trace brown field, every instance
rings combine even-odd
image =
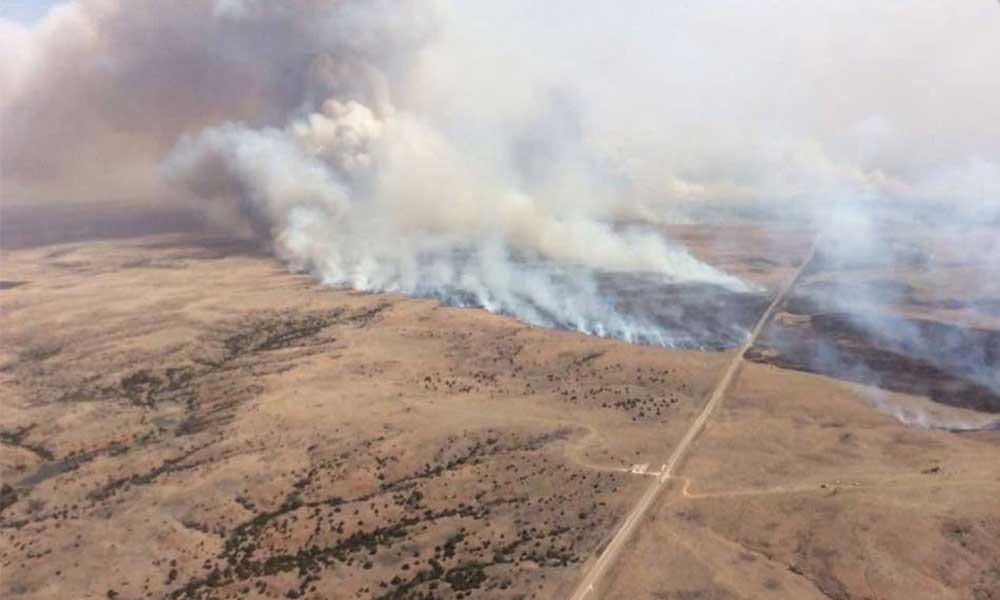
[[[138,232],[128,237],[39,246],[20,240],[3,254],[0,314],[0,597],[19,598],[567,598],[702,408],[734,353],[665,350],[532,327],[478,310],[441,307],[432,301],[327,289],[292,273],[251,244],[217,236]],[[820,330],[823,311],[799,311],[795,294],[742,368],[733,387],[593,595],[608,598],[713,599],[746,598],[997,599],[1000,590],[1000,431],[949,432],[905,427],[875,404],[982,424],[995,417],[989,392],[984,404],[941,401],[919,376],[883,378],[917,383],[875,389],[858,377],[836,379],[800,359],[793,346]],[[750,227],[721,232],[687,228],[674,231],[699,255],[772,293],[791,274],[812,241],[807,232],[764,235]],[[987,298],[935,306],[923,286],[903,314],[989,332],[998,329]],[[861,266],[811,271],[802,289],[821,281]],[[963,290],[960,272],[942,290]]]

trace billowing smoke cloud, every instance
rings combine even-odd
[[[856,239],[859,230],[873,231],[882,218],[1000,222],[1000,11],[991,0],[945,3],[934,0],[802,4],[723,1],[707,5],[640,0],[628,4],[571,1],[454,2],[423,0],[204,0],[166,3],[149,0],[82,0],[60,6],[35,26],[0,23],[8,48],[0,59],[0,152],[6,197],[23,201],[117,199],[195,202],[216,216],[248,226],[271,241],[283,259],[331,284],[367,290],[394,290],[513,314],[529,322],[663,344],[702,345],[697,336],[678,336],[651,311],[627,312],[606,282],[627,273],[643,278],[642,286],[706,284],[724,293],[748,292],[745,284],[697,260],[657,232],[653,225],[682,218],[710,219],[747,206],[779,220],[802,217],[824,228],[827,239]]]
[[[995,34],[1000,15],[996,2],[980,0],[945,5],[936,0],[805,4],[721,2],[712,6],[640,0],[626,8],[601,2],[435,2],[431,0],[298,0],[278,3],[249,0],[205,0],[167,4],[143,0],[80,0],[61,5],[33,27],[0,20],[5,46],[0,67],[0,99],[5,195],[28,199],[82,199],[123,193],[154,197],[158,163],[182,136],[227,122],[284,128],[312,113],[329,118],[331,110],[363,116],[348,103],[355,100],[379,122],[401,113],[436,135],[456,155],[517,191],[545,191],[535,201],[604,218],[669,214],[679,200],[819,202],[890,200],[935,202],[994,217],[1000,185],[1000,42]],[[332,98],[345,106],[327,111],[322,104]]]
[[[140,202],[159,202],[172,190],[162,185],[158,165],[182,135],[235,119],[254,127],[284,122],[290,113],[309,102],[320,102],[335,91],[364,89],[357,81],[377,79],[405,67],[433,30],[421,2],[335,2],[300,0],[291,3],[200,1],[167,4],[150,0],[82,0],[57,5],[45,19],[31,27],[0,21],[6,48],[0,64],[0,114],[3,124],[0,147],[7,196],[22,201],[96,201],[128,199]],[[351,72],[367,63],[330,60],[330,56],[361,55],[378,43],[383,72]],[[373,81],[366,87],[377,95],[379,86]],[[364,98],[375,105],[380,97]]]
[[[694,281],[736,290],[746,289],[740,281],[698,261],[652,231],[615,225],[610,182],[579,140],[570,111],[557,111],[568,125],[560,132],[546,113],[558,99],[541,101],[541,113],[526,109],[499,122],[483,123],[491,140],[467,138],[440,121],[442,113],[410,105],[407,89],[422,86],[415,73],[443,23],[444,11],[433,3],[413,1],[306,1],[290,3],[223,0],[166,6],[144,2],[87,2],[59,8],[30,34],[28,53],[37,52],[31,75],[13,74],[8,85],[16,97],[4,110],[14,126],[4,133],[9,146],[26,150],[6,157],[15,183],[34,182],[33,171],[51,169],[56,182],[75,181],[80,170],[93,182],[78,193],[103,189],[131,190],[127,173],[135,170],[140,184],[145,170],[155,164],[172,190],[180,190],[233,220],[240,220],[272,240],[276,251],[295,268],[311,272],[327,283],[375,291],[398,291],[512,314],[528,322],[666,345],[680,342],[648,316],[621,314],[614,299],[598,293],[598,275],[633,271],[665,284]],[[80,158],[78,148],[60,146],[62,125],[49,118],[81,114],[73,125],[92,150]],[[508,136],[496,135],[505,127],[517,128]],[[97,161],[116,171],[107,177]]]
[[[490,172],[479,173],[434,132],[404,113],[391,112],[381,119],[359,102],[327,99],[320,111],[291,122],[286,128],[256,130],[230,123],[182,140],[164,165],[169,177],[184,184],[194,195],[237,207],[258,228],[273,234],[277,252],[295,268],[314,273],[326,283],[373,291],[396,291],[511,314],[531,323],[671,346],[680,341],[648,319],[620,314],[613,300],[598,292],[595,272],[639,271],[667,282],[696,281],[742,289],[742,283],[713,269],[647,231],[619,230],[581,215],[560,219],[534,198],[505,188]]]

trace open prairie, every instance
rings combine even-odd
[[[217,235],[157,234],[8,249],[3,262],[0,446],[0,561],[3,597],[48,598],[551,598],[570,597],[695,421],[738,349],[666,349],[535,327],[477,309],[445,307],[434,301],[326,288],[290,272],[251,243]],[[799,299],[834,278],[853,283],[860,266],[824,270],[820,253],[737,370],[734,381],[592,593],[611,598],[996,598],[1000,576],[1000,431],[992,430],[997,398],[980,389],[977,403],[957,403],[920,387],[920,371],[879,364],[880,388],[854,368],[845,374],[788,349],[793,331],[846,345],[845,356],[881,355],[841,330],[809,328],[823,311]],[[806,255],[813,238],[803,231],[763,234],[750,227],[725,233],[739,244],[719,244],[719,232],[693,226],[671,231],[704,260],[742,274],[757,290],[727,307],[747,311],[747,330]],[[947,303],[940,321],[980,337],[995,328],[986,299],[976,304]],[[688,321],[712,317],[670,288]],[[918,415],[943,429],[917,429],[899,418]],[[973,324],[954,315],[962,309],[982,313]]]
[[[700,2],[562,0],[8,0],[0,3],[0,596],[4,600],[152,599],[449,600],[1000,600],[1000,2],[974,1]]]

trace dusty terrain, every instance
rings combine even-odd
[[[748,363],[724,405],[693,448],[673,483],[610,574],[604,597],[728,599],[732,598],[857,599],[896,598],[997,598],[1000,587],[1000,483],[1000,434],[994,431],[957,434],[900,427],[899,421],[868,408],[866,396],[871,391],[815,375]]]
[[[988,295],[998,266],[975,254],[954,255],[945,236],[908,234],[903,239],[887,240],[905,250],[908,260],[877,261],[878,252],[845,259],[823,243],[799,282],[751,349],[733,387],[670,481],[671,489],[661,496],[596,593],[609,598],[627,597],[691,599],[769,598],[866,599],[897,598],[1000,598],[1000,434],[997,429],[998,336],[996,302]],[[990,230],[968,232],[970,244]]]
[[[551,597],[574,580],[581,564],[624,509],[641,477],[623,472],[681,433],[713,379],[709,368],[725,356],[660,350],[533,328],[479,311],[438,307],[434,302],[320,289],[307,277],[288,274],[279,263],[228,241],[159,238],[38,248],[7,254],[3,290],[2,541],[3,595],[31,597],[402,597],[479,595]]]
[[[568,596],[697,415],[732,356],[732,351],[665,350],[532,327],[478,310],[442,307],[431,301],[320,288],[307,276],[291,274],[251,243],[205,234],[154,234],[42,246],[25,243],[5,252],[2,265],[0,375],[0,597],[22,598],[560,598]],[[823,376],[807,361],[779,361],[784,347],[769,342],[755,349],[759,362],[744,365],[732,389],[595,595],[610,598],[998,598],[1000,591],[1000,431],[957,433],[906,428],[872,399],[974,419],[990,418],[982,406],[935,402],[913,389],[878,389]],[[794,270],[812,239],[801,231],[766,237],[748,228],[720,234],[691,228],[675,232],[702,256],[759,286],[746,302],[757,307]],[[994,323],[964,314],[949,323],[990,331]],[[793,297],[774,326],[797,322]],[[827,276],[817,269],[803,289]]]

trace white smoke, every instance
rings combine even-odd
[[[252,226],[292,265],[333,284],[368,290],[395,290],[513,314],[529,322],[659,343],[686,343],[647,314],[626,314],[600,284],[608,274],[637,273],[655,282],[712,284],[726,290],[747,291],[741,282],[701,262],[663,237],[653,224],[684,218],[707,218],[727,206],[769,207],[776,218],[803,211],[835,238],[851,239],[853,221],[864,222],[884,206],[910,215],[913,206],[929,207],[935,216],[999,222],[1000,206],[1000,9],[993,0],[806,3],[680,3],[644,0],[621,4],[585,1],[267,0],[79,0],[60,5],[35,26],[0,21],[6,51],[0,55],[0,150],[5,198],[21,201],[124,199],[140,202],[188,200]]]
[[[167,175],[200,198],[231,205],[274,239],[276,251],[296,269],[311,272],[328,284],[369,291],[393,291],[437,298],[450,303],[485,307],[539,325],[564,327],[594,334],[672,346],[679,341],[649,318],[623,314],[599,292],[594,273],[638,272],[666,283],[697,282],[744,290],[742,282],[705,265],[650,231],[616,227],[578,209],[564,215],[539,198],[509,186],[490,167],[464,158],[443,136],[416,117],[385,104],[376,112],[358,101],[326,98],[319,111],[293,119],[284,129],[255,129],[229,123],[183,139],[164,164]]]

